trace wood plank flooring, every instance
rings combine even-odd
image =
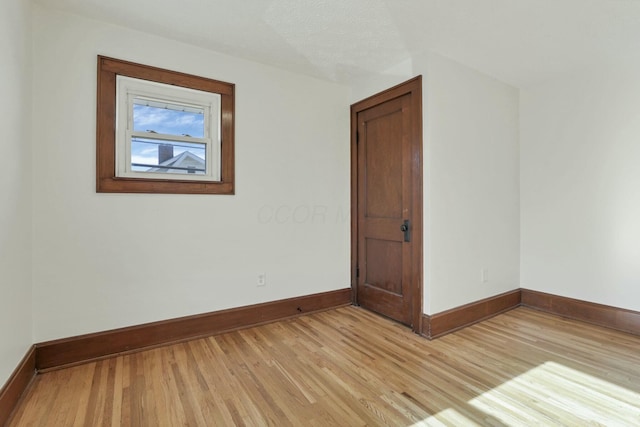
[[[444,425],[459,426],[584,425],[640,426],[640,337],[520,308],[431,342],[410,332],[407,328],[357,307],[346,307],[280,322],[91,363],[39,375],[9,422],[9,426],[228,426],[239,425],[262,426],[395,426]]]

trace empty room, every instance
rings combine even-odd
[[[633,0],[0,0],[0,130],[0,426],[528,426],[640,426],[640,2]]]

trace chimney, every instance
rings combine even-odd
[[[160,144],[158,148],[158,163],[159,165],[168,160],[174,157],[173,150],[173,145],[171,144]]]

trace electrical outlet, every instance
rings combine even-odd
[[[482,268],[481,271],[481,282],[483,283],[487,283],[489,279],[488,274],[488,269],[486,268]]]
[[[257,276],[257,286],[260,287],[266,286],[266,273],[262,273]]]

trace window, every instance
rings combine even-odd
[[[97,192],[234,194],[234,85],[214,80],[98,56],[97,147]]]
[[[183,88],[121,76],[117,76],[116,141],[116,177],[194,180],[201,181],[219,181],[219,137],[220,95],[206,92]]]

